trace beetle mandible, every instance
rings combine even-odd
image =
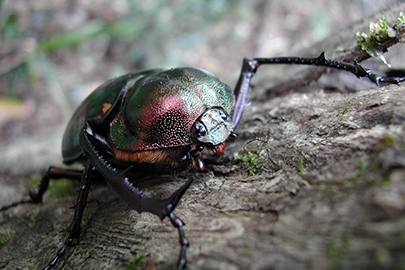
[[[184,223],[173,212],[182,196],[193,182],[192,177],[167,199],[160,200],[146,196],[132,183],[136,182],[131,172],[158,170],[163,172],[178,171],[194,166],[200,171],[205,171],[205,165],[200,153],[206,148],[220,155],[224,152],[227,139],[233,136],[245,108],[249,104],[250,82],[260,65],[279,64],[293,64],[323,66],[348,71],[359,77],[366,77],[377,85],[382,82],[399,84],[405,77],[382,77],[359,65],[328,59],[322,53],[316,58],[295,57],[285,57],[244,59],[238,81],[233,91],[209,72],[195,68],[176,68],[168,70],[155,69],[125,75],[108,81],[96,89],[76,110],[66,128],[62,142],[62,150],[63,162],[68,165],[77,162],[85,162],[84,171],[61,168],[50,167],[44,176],[36,193],[30,193],[30,199],[2,207],[3,211],[18,204],[25,203],[40,203],[51,179],[68,178],[81,178],[81,188],[78,193],[73,221],[66,230],[69,234],[64,243],[55,256],[44,269],[53,268],[66,251],[80,235],[80,226],[91,182],[99,173],[105,179],[109,186],[133,208],[139,212],[149,212],[157,215],[160,219],[169,218],[173,226],[177,228],[181,247],[177,269],[184,269],[186,265],[186,251],[189,244],[183,229]]]

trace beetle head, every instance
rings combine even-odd
[[[232,127],[233,123],[231,118],[222,108],[218,108],[214,107],[206,110],[197,120],[194,124],[192,132],[194,137],[198,142],[211,147],[209,148],[215,149],[215,146],[219,145],[225,142],[232,132]]]

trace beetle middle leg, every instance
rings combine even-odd
[[[83,171],[79,170],[68,169],[55,167],[51,166],[42,178],[39,186],[37,192],[31,192],[29,193],[31,200],[28,202],[36,203],[40,203],[42,202],[44,193],[46,192],[49,186],[49,183],[51,179],[62,179],[66,178],[73,179],[80,179],[81,175],[82,175]]]

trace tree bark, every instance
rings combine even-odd
[[[208,172],[204,173],[183,172],[175,176],[145,176],[138,186],[153,196],[167,197],[192,174],[196,179],[174,211],[185,223],[185,232],[190,242],[187,256],[189,269],[383,269],[404,267],[405,199],[405,85],[391,85],[365,91],[345,93],[323,90],[318,83],[306,87],[306,92],[291,92],[268,100],[256,99],[247,110],[237,131],[238,137],[228,144],[227,154],[223,157],[206,156]],[[179,252],[178,235],[168,220],[160,221],[156,216],[131,210],[119,197],[105,186],[95,184],[90,192],[83,220],[80,243],[69,249],[58,265],[57,269],[121,269],[131,264],[137,254],[146,254],[138,266],[143,269],[166,269],[175,267]],[[0,249],[0,269],[39,269],[50,261],[64,241],[67,233],[59,233],[70,224],[73,214],[70,208],[76,201],[75,193],[59,199],[48,198],[40,205],[25,204],[0,213],[0,236],[8,241]],[[28,190],[26,177],[22,177],[20,182],[1,182],[1,205],[21,199]],[[264,164],[253,176],[248,176],[249,163],[235,161],[232,153],[250,151],[257,154]],[[330,44],[355,44],[347,35],[334,35],[327,40]],[[388,20],[396,19],[404,4],[384,14]],[[295,70],[282,70],[284,84],[296,76]],[[269,86],[269,77],[259,69],[260,79],[254,84]],[[24,144],[21,140],[1,146],[10,151],[18,144]],[[333,51],[335,47],[323,48],[320,42],[315,51]],[[270,92],[255,88],[253,96]],[[301,84],[309,85],[310,78],[304,75]],[[355,49],[349,45],[345,54],[352,55]],[[356,29],[362,22],[353,24],[350,29]],[[39,156],[32,150],[32,160]],[[4,166],[13,161],[1,160]],[[27,146],[33,139],[27,137]],[[34,169],[28,166],[27,173]]]

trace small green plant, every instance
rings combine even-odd
[[[46,194],[46,197],[52,199],[58,198],[62,198],[68,195],[75,194],[75,193],[77,189],[74,182],[68,179],[59,179],[57,180],[51,180],[49,184],[49,188]],[[34,173],[30,174],[30,179],[29,184],[30,188],[35,189],[39,186],[42,178],[41,174],[37,173]]]
[[[4,236],[5,235],[0,234],[0,248],[6,244],[9,240],[9,239]]]
[[[336,116],[338,117],[342,117],[349,112],[349,108],[345,107],[347,108],[345,108],[341,111],[338,112]]]
[[[234,154],[234,159],[239,162],[242,162],[249,163],[248,172],[248,177],[251,176],[255,175],[258,169],[262,168],[264,165],[264,159],[260,157],[258,153],[255,151],[241,151]]]
[[[331,239],[327,242],[326,251],[327,257],[329,260],[331,265],[331,269],[341,269],[344,258],[346,257],[350,249],[350,245],[349,241],[350,236],[349,233],[345,233],[340,237],[342,238]]]
[[[124,270],[137,270],[139,269],[138,265],[141,260],[145,258],[145,254],[139,253],[141,254],[137,254],[131,263],[127,266],[122,269]]]
[[[298,157],[297,160],[297,171],[300,173],[302,173],[304,170],[303,158],[302,157]]]
[[[67,179],[60,179],[56,180],[50,181],[47,198],[62,198],[68,195],[75,194],[76,190],[76,188],[74,184],[71,180]]]
[[[40,173],[34,172],[29,175],[29,187],[32,189],[34,189],[38,187],[40,183],[42,177]]]
[[[398,29],[402,27],[404,27],[405,23],[405,13],[401,12],[400,11],[399,17],[398,15],[397,21],[394,26],[394,29]]]
[[[376,23],[370,21],[369,28],[369,34],[357,32],[356,34],[357,38],[357,44],[360,49],[366,52],[373,57],[378,57],[390,68],[390,64],[388,63],[383,55],[383,51],[378,49],[378,46],[384,42],[390,39],[396,38],[397,34],[397,30],[405,25],[405,15],[401,12],[396,22],[393,27],[389,26],[384,16]]]

